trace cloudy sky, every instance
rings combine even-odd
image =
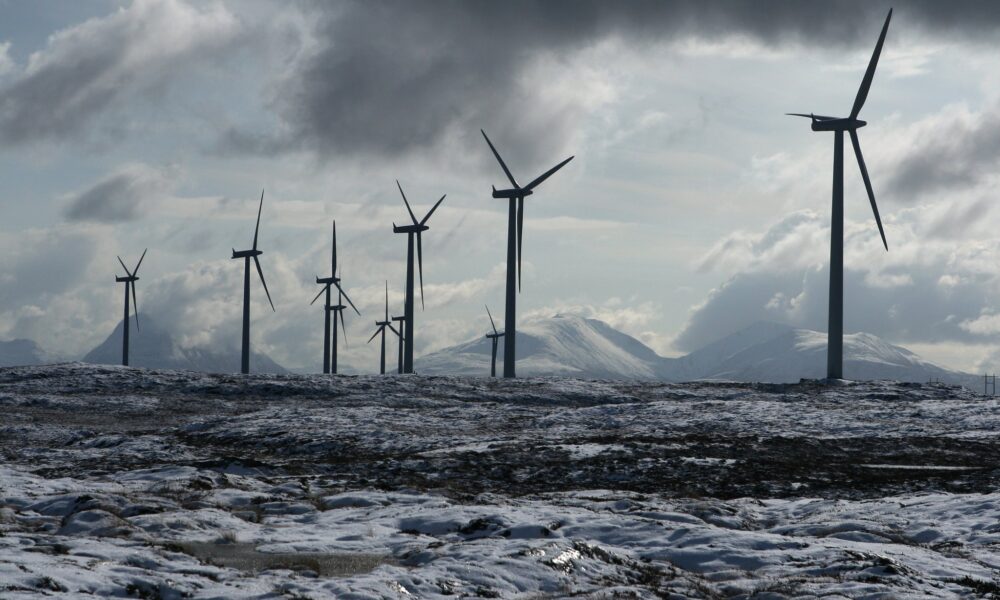
[[[520,180],[529,179],[572,154],[577,158],[527,200],[521,313],[526,319],[561,312],[597,317],[637,337],[664,355],[681,355],[763,318],[825,331],[832,138],[783,112],[847,115],[889,4],[881,2],[560,2],[346,2],[103,0],[32,3],[0,1],[0,338],[28,337],[61,357],[76,358],[104,339],[120,318],[117,253],[131,264],[149,246],[138,289],[141,313],[173,329],[183,344],[238,349],[242,266],[228,255],[249,246],[257,200],[265,188],[261,259],[278,312],[271,313],[258,283],[253,283],[254,346],[291,368],[320,369],[322,311],[308,304],[328,266],[330,220],[337,219],[344,282],[365,317],[348,317],[350,346],[342,360],[366,371],[377,368],[374,344],[365,347],[388,280],[393,311],[401,310],[406,239],[390,229],[407,217],[394,182],[399,178],[418,213],[447,193],[424,240],[426,310],[417,314],[417,355],[485,333],[485,303],[502,314],[507,205],[489,194],[505,180],[478,131],[485,128]],[[880,66],[862,116],[870,125],[859,132],[888,237],[889,253],[881,245],[853,156],[845,156],[845,329],[874,333],[949,366],[975,371],[1000,367],[1000,216],[996,191],[1000,155],[1000,3],[897,2]]]

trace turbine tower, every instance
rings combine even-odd
[[[429,229],[426,223],[447,195],[442,196],[424,217],[418,222],[397,179],[397,183],[412,222],[411,225],[398,226],[393,222],[393,232],[408,234],[406,289],[404,303],[405,330],[397,333],[402,336],[404,346],[403,373],[413,373],[413,345],[414,309],[413,305],[414,289],[414,238],[416,238],[417,252],[417,262],[419,270],[421,300],[423,309],[422,252],[422,232]]]
[[[841,379],[843,375],[842,363],[843,343],[843,140],[845,130],[849,133],[877,226],[886,251],[888,247],[870,179],[861,151],[857,130],[867,124],[857,118],[867,98],[892,15],[890,8],[849,116],[842,118],[799,113],[787,113],[791,115],[810,118],[812,131],[831,131],[835,133],[834,148],[830,266],[827,379]]]
[[[338,313],[340,321],[343,326],[343,334],[345,341],[345,349],[347,346],[347,341],[346,324],[343,323],[343,311],[348,307],[343,304],[345,296],[342,291],[338,289],[338,304],[326,307],[327,312],[334,312],[333,322],[332,341],[331,374],[338,374],[338,344],[337,340],[338,328]]]
[[[392,321],[398,322],[398,327],[399,329],[397,333],[399,342],[398,345],[397,374],[403,374],[404,358],[405,339],[403,335],[405,332],[405,324],[406,318],[404,314],[403,316],[395,316],[391,317]]]
[[[116,276],[116,282],[125,283],[124,304],[123,333],[123,351],[122,366],[129,366],[129,325],[130,303],[130,291],[132,301],[135,307],[135,316],[137,332],[139,328],[138,306],[136,296],[135,287],[135,283],[138,279],[138,269],[148,249],[144,249],[144,251],[135,267],[133,271],[130,271],[122,260],[120,256],[117,257],[127,276],[123,277]]]
[[[509,200],[508,221],[505,328],[505,335],[504,358],[504,378],[515,378],[516,308],[516,294],[520,292],[521,272],[521,257],[524,199],[533,193],[534,188],[560,169],[575,157],[571,156],[533,180],[527,186],[521,187],[516,181],[505,163],[484,131],[480,131],[511,184],[512,189],[498,190],[493,186],[492,198],[505,198]],[[517,279],[515,288],[515,262]]]
[[[244,270],[242,343],[241,364],[241,373],[249,374],[250,344],[250,261],[253,260],[273,312],[275,310],[266,284],[258,258],[263,252],[257,249],[259,228],[264,194],[263,189],[262,192],[252,246],[250,250],[237,251],[233,248],[232,259],[244,258],[245,266]]]
[[[386,349],[385,330],[388,328],[399,337],[400,333],[393,328],[392,323],[389,317],[388,308],[388,287],[386,281],[386,292],[385,313],[384,320],[380,321],[376,321],[377,328],[375,332],[367,342],[368,344],[377,336],[381,333],[381,349],[380,374],[385,374],[386,360]]]
[[[324,340],[323,363],[323,374],[331,374],[331,312],[335,313],[333,317],[334,321],[333,325],[334,329],[332,343],[332,372],[336,374],[336,330],[338,313],[342,325],[344,325],[345,342],[346,344],[346,326],[343,322],[343,300],[345,299],[360,317],[360,313],[342,289],[340,283],[341,279],[337,275],[336,230],[336,224],[334,219],[333,226],[331,264],[331,276],[323,278],[316,276],[316,283],[324,286],[312,301],[311,306],[325,291],[324,316]],[[338,290],[338,305],[331,305],[332,288],[334,285]]]
[[[486,308],[491,324],[494,333],[487,333],[485,337],[491,340],[492,346],[491,369],[491,377],[496,377],[496,363],[498,347],[498,342],[500,337],[504,337],[505,333],[498,332],[489,310],[487,305]]]

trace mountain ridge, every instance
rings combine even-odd
[[[238,349],[228,353],[200,347],[185,348],[176,343],[172,336],[153,319],[143,314],[141,330],[136,331],[134,327],[130,330],[130,366],[218,373],[234,373],[240,370]],[[123,324],[120,320],[115,328],[105,340],[81,358],[80,362],[100,364],[120,364],[122,356],[122,334]],[[251,368],[252,372],[286,374],[290,372],[265,354],[251,351]]]
[[[806,379],[823,379],[826,371],[826,334],[767,321],[759,321],[681,357],[663,357],[635,338],[617,330],[601,320],[558,314],[549,318],[526,322],[518,329],[518,375],[552,375],[620,379],[656,379],[670,381],[716,380],[791,383]],[[855,333],[844,336],[844,372],[847,379],[889,379],[923,383],[933,379],[978,390],[979,377],[935,364],[900,346],[896,346],[868,333]],[[417,358],[417,371],[426,374],[485,375],[489,373],[490,342],[484,336]],[[498,352],[498,373],[501,368],[504,343],[501,337]]]

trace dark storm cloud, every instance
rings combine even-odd
[[[945,189],[966,189],[975,187],[988,177],[995,174],[1000,160],[1000,106],[995,105],[967,119],[952,118],[941,122],[920,137],[915,145],[909,149],[894,171],[888,182],[888,190],[902,199],[914,199],[925,193],[931,193]]]
[[[88,221],[110,223],[130,221],[135,220],[145,215],[152,201],[162,196],[170,184],[161,172],[144,165],[132,165],[106,177],[84,190],[72,196],[64,210],[65,217],[72,221]]]
[[[502,148],[531,149],[530,160],[552,160],[568,138],[584,108],[571,98],[554,107],[543,81],[525,81],[525,72],[541,56],[558,62],[607,38],[617,38],[635,46],[694,35],[709,38],[741,34],[769,45],[797,42],[820,45],[853,45],[861,39],[870,44],[889,5],[879,2],[849,1],[823,3],[794,1],[769,2],[749,1],[704,2],[692,0],[611,2],[597,1],[454,1],[355,2],[313,5],[316,46],[301,59],[281,86],[275,104],[283,120],[284,133],[277,136],[239,130],[227,132],[223,146],[231,151],[269,154],[306,148],[322,156],[393,156],[422,151],[453,135],[467,146],[483,143],[477,137],[480,126],[493,131]],[[934,33],[965,38],[995,35],[1000,21],[1000,2],[939,2],[928,0],[897,5],[897,21]]]

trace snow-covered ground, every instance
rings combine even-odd
[[[545,378],[510,381],[448,377],[239,376],[72,365],[0,369],[0,599],[41,596],[385,598],[738,597],[978,597],[1000,592],[1000,403],[954,387],[914,384],[675,384]]]

